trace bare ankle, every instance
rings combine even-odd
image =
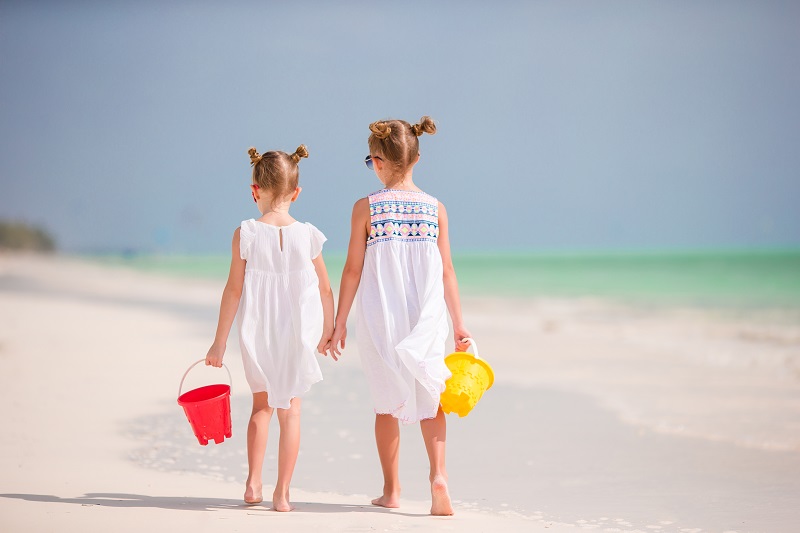
[[[392,496],[397,497],[399,498],[401,491],[399,485],[394,485],[390,486],[384,486],[383,491],[383,495],[386,496]]]

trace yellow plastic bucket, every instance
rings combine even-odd
[[[470,343],[473,353],[459,352],[452,353],[444,359],[453,376],[446,382],[446,389],[439,398],[444,414],[456,413],[461,417],[466,416],[474,407],[480,399],[485,391],[493,385],[494,379],[493,370],[487,362],[479,357],[477,345],[473,339],[464,339]]]

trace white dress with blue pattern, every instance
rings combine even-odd
[[[381,414],[391,414],[406,424],[435,417],[439,406],[439,399],[451,374],[444,362],[446,340],[448,333],[442,274],[442,262],[437,243],[438,233],[438,200],[424,192],[384,189],[370,195],[370,230],[358,294],[358,344],[364,369],[370,386],[375,412]]]

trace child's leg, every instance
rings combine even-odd
[[[268,435],[269,425],[273,410],[268,404],[267,392],[253,393],[253,406],[247,432],[248,474],[244,499],[246,503],[260,503],[262,499],[262,470]]]
[[[383,493],[381,497],[372,500],[372,504],[385,507],[394,508],[399,507],[400,488],[398,471],[399,467],[399,440],[400,436],[398,420],[391,415],[377,414],[375,424],[375,436],[384,479]]]
[[[299,451],[301,402],[300,397],[296,397],[291,400],[290,409],[278,409],[278,418],[280,426],[280,432],[278,462],[278,477],[273,497],[273,508],[277,511],[289,511],[293,509],[289,502],[289,487]]]
[[[422,433],[429,459],[430,467],[430,476],[432,500],[431,515],[453,515],[453,510],[447,487],[447,475],[445,465],[446,425],[445,416],[440,407],[435,418],[421,421],[420,424]]]

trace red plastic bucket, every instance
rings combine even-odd
[[[201,359],[189,367],[184,374],[179,387],[177,402],[183,409],[196,437],[201,445],[207,445],[210,439],[217,444],[223,442],[226,437],[231,439],[232,433],[230,398],[231,384],[213,384],[194,389],[182,394],[181,392],[184,381],[190,370],[206,359]],[[229,382],[233,383],[227,366],[223,365],[229,376]]]

